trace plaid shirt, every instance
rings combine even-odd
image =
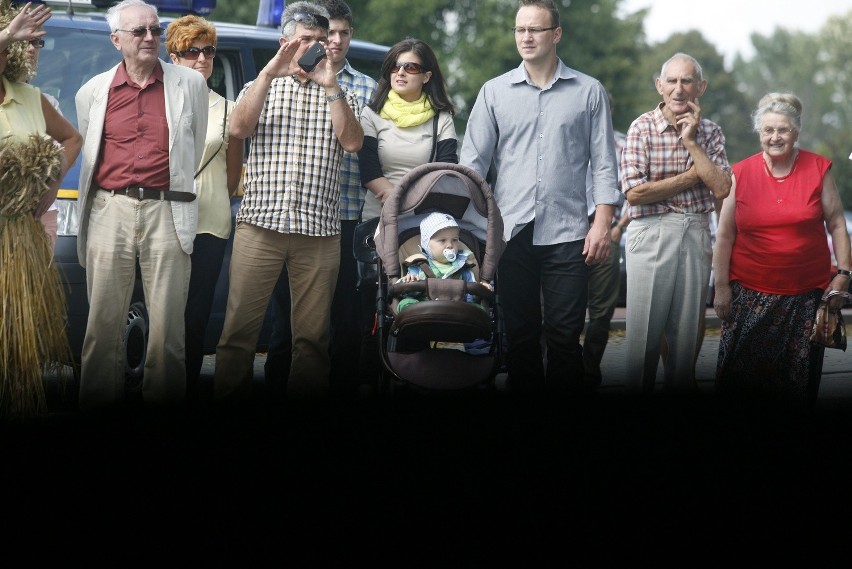
[[[340,234],[340,167],[343,149],[335,136],[324,88],[311,81],[302,84],[292,77],[273,79],[253,135],[244,178],[244,195],[236,220],[283,233],[296,233],[312,236],[329,236]],[[346,101],[358,117],[360,107],[354,96],[347,92]],[[237,100],[238,104],[252,82],[245,85]]]
[[[341,220],[358,220],[364,200],[365,192],[361,184],[357,153],[344,152],[340,178],[340,212]],[[349,93],[353,94],[360,104],[361,108],[367,105],[375,90],[377,83],[374,79],[352,68],[346,60],[344,66],[337,75],[339,85]]]
[[[622,191],[626,194],[628,190],[647,182],[654,182],[670,178],[687,171],[693,164],[693,160],[683,144],[679,133],[668,121],[662,111],[662,102],[655,109],[640,116],[630,126],[621,159]],[[710,189],[702,182],[681,192],[669,199],[651,204],[630,206],[628,211],[631,219],[666,213],[708,213],[714,211],[714,198]],[[706,119],[701,119],[696,138],[698,144],[704,148],[711,162],[730,174],[731,170],[725,151],[725,139],[720,126]]]

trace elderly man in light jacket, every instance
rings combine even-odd
[[[78,258],[86,270],[90,309],[83,349],[79,401],[82,411],[110,407],[124,398],[124,367],[123,331],[134,285],[137,258],[140,265],[150,323],[142,394],[146,403],[164,404],[181,402],[185,396],[184,311],[190,273],[190,255],[197,223],[197,205],[193,188],[193,177],[204,147],[208,107],[208,89],[202,76],[192,69],[166,64],[158,58],[160,26],[156,8],[140,0],[125,0],[107,11],[111,42],[124,57],[117,66],[89,80],[75,95],[79,130],[85,139],[78,196],[79,225]]]

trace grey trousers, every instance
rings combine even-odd
[[[695,390],[695,355],[701,318],[705,308],[712,256],[712,249],[708,214],[686,214],[668,213],[635,219],[629,225],[626,259],[627,265],[626,334],[627,342],[626,385],[630,391],[647,393],[653,391],[660,357],[660,341],[664,336],[668,345],[668,354],[664,368],[665,388],[680,391]]]

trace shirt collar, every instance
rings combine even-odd
[[[4,76],[2,76],[2,81],[4,90],[6,94],[5,99],[2,104],[4,105],[12,103],[18,103],[20,100],[20,89],[17,83],[18,82],[10,81]]]
[[[135,84],[130,79],[126,69],[125,62],[123,59],[119,65],[110,87],[111,88],[124,84]],[[149,85],[156,81],[163,83],[163,70],[159,60],[158,60],[147,84],[139,87],[143,88],[147,85]]]
[[[351,77],[355,77],[355,71],[348,61],[349,60],[345,58],[343,67],[337,72],[337,76],[338,75],[345,73]]]
[[[674,126],[670,123],[668,119],[663,112],[663,108],[665,103],[661,101],[653,111],[653,121],[655,128],[658,133],[663,133],[666,129],[670,127],[676,130]]]
[[[557,80],[565,80],[575,78],[577,77],[577,73],[573,70],[565,65],[560,58],[557,58],[557,66],[554,77],[548,86],[550,86]],[[509,72],[509,82],[514,84],[525,82],[532,84],[528,79],[528,76],[523,62],[521,62],[519,66]]]

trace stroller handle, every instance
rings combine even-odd
[[[428,279],[409,282],[405,282],[389,285],[388,290],[388,297],[391,298],[405,294],[422,294],[428,296],[431,288],[435,289],[434,284],[454,283],[453,289],[453,293],[459,292],[460,298],[432,298],[432,300],[464,300],[464,294],[470,294],[476,296],[483,300],[492,301],[494,296],[493,290],[479,282],[470,282],[453,279],[454,280],[426,278]],[[446,290],[443,286],[442,291]]]

